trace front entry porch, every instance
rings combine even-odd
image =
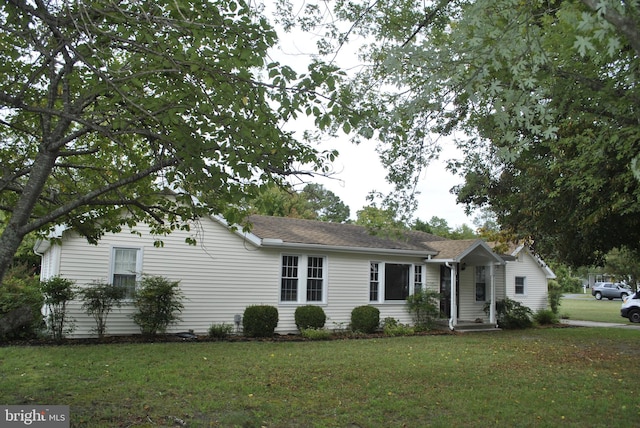
[[[482,240],[467,241],[440,241],[431,244],[439,250],[438,256],[427,259],[427,263],[438,263],[440,267],[440,312],[445,324],[450,330],[461,331],[495,331],[497,325],[495,305],[499,281],[503,293],[503,280],[497,281],[497,269],[505,264],[504,259],[496,253]]]

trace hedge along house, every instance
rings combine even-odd
[[[406,310],[405,299],[417,289],[426,288],[442,292],[441,313],[453,330],[466,321],[480,321],[495,326],[495,301],[507,296],[520,301],[534,310],[547,307],[547,281],[554,273],[522,246],[509,256],[497,255],[486,242],[479,240],[454,241],[417,231],[408,231],[396,238],[369,234],[363,226],[278,217],[250,216],[251,232],[236,231],[219,218],[203,218],[192,224],[190,231],[176,231],[162,238],[164,246],[155,246],[158,237],[151,235],[146,225],[139,225],[135,230],[105,235],[97,245],[91,245],[71,229],[58,229],[57,236],[36,243],[35,250],[42,258],[41,279],[59,276],[72,280],[81,288],[97,280],[113,284],[134,284],[144,275],[157,275],[179,281],[184,298],[181,321],[170,328],[169,332],[190,330],[203,335],[212,324],[235,324],[248,305],[275,305],[279,313],[278,333],[296,332],[294,312],[298,306],[310,304],[321,306],[327,315],[326,329],[348,328],[352,308],[364,305],[379,307],[381,319],[392,317],[405,324],[412,321]],[[111,335],[140,333],[132,320],[133,305],[126,303],[109,314],[106,333]],[[94,320],[81,310],[81,301],[73,301],[68,307],[76,327],[71,337],[93,336]],[[186,239],[196,239],[197,245],[186,245]],[[488,316],[483,309],[488,301],[491,307]]]

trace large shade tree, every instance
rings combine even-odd
[[[302,190],[298,191],[292,186],[281,186],[275,185],[267,187],[256,197],[246,203],[252,213],[274,216],[309,219],[331,222],[343,223],[349,221],[350,209],[337,195],[320,184],[307,183]]]
[[[65,224],[95,243],[103,233],[142,221],[151,222],[154,232],[161,234],[186,225],[187,220],[206,213],[222,213],[233,223],[243,218],[240,202],[268,183],[276,183],[295,173],[322,173],[325,159],[335,154],[319,152],[311,143],[298,141],[280,125],[304,111],[321,116],[326,124],[337,82],[335,68],[313,61],[307,74],[297,75],[291,67],[267,61],[269,49],[276,43],[276,33],[257,9],[242,0],[134,0],[122,1],[102,0],[80,1],[8,0],[0,3],[0,210],[5,212],[0,240],[0,281],[25,235],[35,231],[44,233],[55,224]]]
[[[452,168],[465,177],[465,184],[457,189],[459,201],[471,207],[489,206],[502,227],[520,238],[529,238],[543,254],[575,264],[588,264],[616,246],[640,247],[640,162],[640,62],[640,5],[637,1],[593,0],[506,0],[484,1],[440,0],[421,2],[404,0],[380,1],[336,2],[332,15],[322,14],[324,1],[306,9],[319,20],[305,19],[301,24],[307,27],[322,22],[328,25],[327,38],[318,46],[326,52],[342,48],[357,36],[365,37],[359,56],[363,65],[353,77],[350,99],[355,112],[342,120],[348,129],[356,128],[358,138],[379,138],[381,157],[389,169],[389,180],[399,185],[397,195],[410,195],[423,168],[438,154],[440,143],[434,134],[456,142],[466,156],[463,161],[450,163]],[[326,16],[336,17],[327,24]]]

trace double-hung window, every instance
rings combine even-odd
[[[326,258],[321,256],[287,255],[282,255],[280,299],[281,302],[290,302],[305,303],[309,302],[322,303],[326,301]]]
[[[142,250],[139,248],[132,248],[112,247],[111,278],[111,285],[123,287],[126,289],[126,297],[129,298],[133,297],[138,280],[141,273],[141,265],[142,259],[141,254]]]
[[[371,262],[370,267],[370,278],[369,282],[370,286],[369,297],[370,301],[379,301],[379,289],[380,285],[379,268],[379,263]]]
[[[525,293],[525,277],[516,276],[515,279],[515,294],[518,295],[524,295]]]
[[[421,265],[414,265],[414,293],[423,290],[423,266]]]

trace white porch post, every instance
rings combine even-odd
[[[490,279],[490,318],[489,322],[494,325],[496,325],[496,300],[495,277],[495,266],[492,262],[489,267]]]
[[[457,275],[457,264],[450,263],[452,264],[447,263],[447,267],[450,269],[451,273],[450,277],[451,281],[450,288],[451,286],[451,296],[450,307],[451,317],[449,323],[450,330],[454,330],[457,324],[457,295],[456,291]]]

